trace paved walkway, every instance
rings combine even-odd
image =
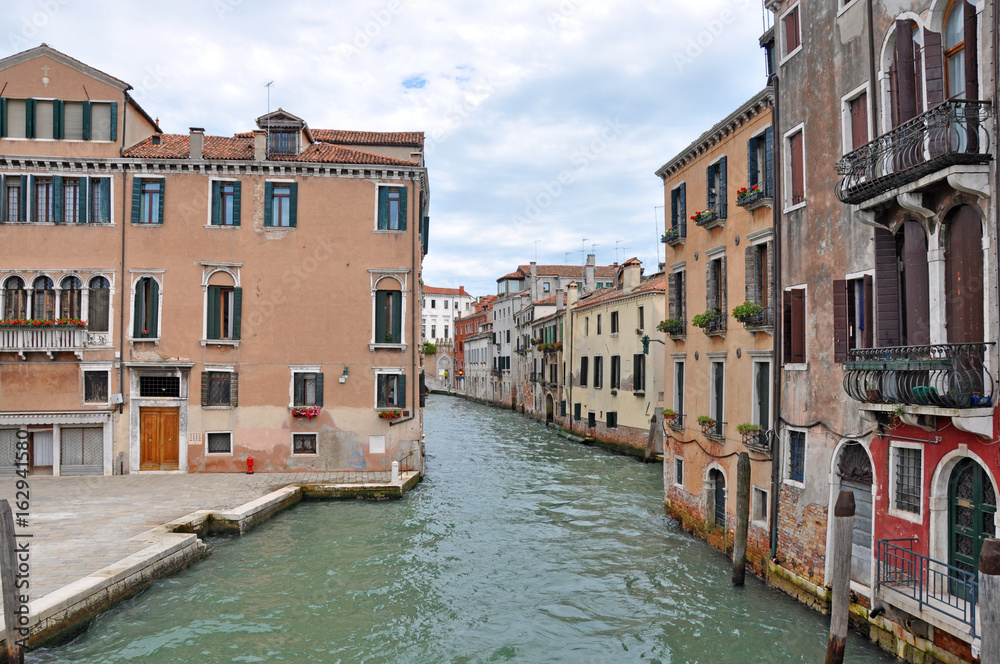
[[[295,483],[333,481],[340,483],[357,482],[371,478],[371,473],[324,473],[307,473],[203,474],[141,474],[120,476],[72,477],[29,476],[30,504],[27,528],[15,528],[18,534],[31,533],[30,598],[34,600],[120,560],[144,547],[142,542],[128,539],[200,509],[221,510],[235,508],[283,486]],[[6,498],[15,512],[19,511],[15,505],[16,478],[0,478],[0,498]]]

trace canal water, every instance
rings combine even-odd
[[[283,513],[242,538],[211,540],[212,556],[99,617],[87,632],[66,646],[29,653],[29,663],[321,662],[346,664],[519,662],[590,664],[641,662],[668,663],[822,662],[825,655],[827,619],[751,578],[742,590],[731,587],[729,560],[663,516],[661,468],[560,439],[553,431],[514,414],[447,397],[430,397],[426,414],[427,477],[419,487],[395,503],[308,502]],[[849,664],[895,661],[852,632],[846,657]]]

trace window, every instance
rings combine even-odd
[[[765,311],[758,315],[756,320],[746,321],[752,324],[759,325],[770,325],[773,319],[768,309],[771,305],[771,293],[773,286],[771,272],[771,266],[773,250],[771,242],[748,246],[745,250],[745,300],[760,305]]]
[[[90,223],[111,223],[111,213],[110,198],[111,178],[89,178],[90,200],[89,208]],[[81,209],[86,209],[88,205],[82,204]],[[80,220],[86,221],[85,217]]]
[[[265,182],[265,188],[264,227],[297,227],[297,182]]]
[[[788,451],[785,476],[788,481],[802,485],[804,482],[804,474],[806,439],[806,432],[802,431],[789,430]]]
[[[674,461],[674,484],[683,488],[684,482],[684,461],[682,456],[675,456]]]
[[[582,356],[580,362],[580,378],[579,385],[583,387],[587,387],[589,368],[588,364],[589,360],[587,356]]]
[[[640,353],[633,356],[633,392],[638,393],[645,393],[646,368],[645,363],[646,356]]]
[[[6,99],[6,136],[10,138],[25,138],[29,137],[27,131],[27,114],[28,100],[20,99]]]
[[[872,306],[873,302],[873,281],[871,276],[866,275],[862,277],[846,280],[834,280],[833,285],[835,362],[846,362],[849,350],[859,348],[870,348],[873,344]]]
[[[908,20],[895,20],[893,59],[888,68],[889,106],[893,127],[897,126],[913,118],[922,111],[923,103],[923,83],[922,32],[915,22]]]
[[[82,281],[73,275],[62,279],[60,283],[60,293],[59,318],[70,318],[79,320],[83,320],[82,309]]]
[[[444,300],[443,303],[443,307],[444,309],[448,309],[449,307],[449,302],[448,300]]]
[[[803,139],[803,131],[799,129],[790,135],[787,140],[788,162],[788,169],[789,175],[786,193],[786,203],[790,206],[794,206],[804,202],[805,198]]]
[[[637,328],[644,331],[645,326],[644,311],[644,307],[640,305],[637,309]]]
[[[148,398],[180,398],[181,383],[179,376],[159,375],[141,375],[139,378],[140,396]]]
[[[56,311],[56,295],[52,279],[43,276],[35,279],[33,283],[32,300],[32,318],[39,320],[54,320]]]
[[[911,446],[894,442],[891,448],[892,498],[892,509],[919,515],[921,514],[922,450],[919,446]]]
[[[292,436],[292,455],[313,455],[317,454],[317,433],[294,433]]]
[[[596,320],[596,334],[601,336],[602,332],[602,315],[597,313]]]
[[[13,276],[6,279],[4,283],[4,319],[9,320],[27,318],[27,293],[24,280],[18,276]]]
[[[784,291],[783,296],[783,363],[788,364],[804,364],[806,360],[806,288],[794,288]]]
[[[672,319],[676,321],[680,321],[680,327],[667,332],[673,335],[682,334],[685,328],[686,308],[686,274],[683,270],[669,274],[667,287],[668,297],[668,318]]]
[[[219,286],[208,286],[207,297],[207,339],[216,340],[240,340],[241,331],[242,289],[237,287]]]
[[[165,178],[155,179],[135,178],[133,182],[132,223],[151,224],[162,224],[163,220],[165,184]]]
[[[234,181],[212,181],[212,195],[211,226],[239,226],[241,213],[241,183]]]
[[[224,406],[237,407],[238,383],[238,373],[230,371],[203,371],[201,379],[201,406],[216,407]]]
[[[378,230],[394,230],[405,231],[407,227],[407,205],[408,191],[406,186],[383,186],[378,188]]]
[[[89,283],[87,329],[94,332],[107,332],[109,328],[110,282],[105,277],[97,276],[92,278]]]
[[[727,299],[727,285],[726,258],[723,254],[708,261],[706,267],[707,276],[706,297],[706,303],[708,311],[718,313],[717,319],[710,326],[706,327],[706,331],[712,331],[725,330],[728,318]]]
[[[116,140],[117,132],[117,103],[110,103],[84,102],[84,138],[88,139],[88,128],[90,140]],[[89,127],[88,126],[88,107],[90,118]]]
[[[725,364],[721,361],[715,361],[711,362],[710,411],[711,417],[715,420],[714,435],[719,436],[724,435],[725,375]]]
[[[720,219],[727,218],[727,156],[722,156],[717,162],[707,167],[706,182],[707,190],[706,211],[714,211]]]
[[[84,140],[83,127],[83,110],[84,104],[81,102],[63,102],[63,134],[62,138],[72,140]]]
[[[39,139],[53,139],[57,137],[56,132],[54,110],[55,101],[51,100],[34,100],[34,138]]]
[[[376,385],[377,389],[376,402],[376,408],[401,408],[405,407],[406,399],[406,376],[403,374],[395,374],[379,373],[377,377]]]
[[[674,394],[673,409],[676,413],[673,423],[677,427],[682,427],[684,422],[685,392],[685,362],[681,360],[674,361]]]
[[[431,327],[431,338],[437,338],[436,331],[436,325],[432,324]]]
[[[297,371],[293,370],[293,401],[292,405],[295,407],[310,406],[323,406],[323,375],[321,372],[303,371]]]
[[[681,183],[670,191],[670,229],[676,230],[680,238],[686,236],[686,183]]]
[[[159,339],[158,321],[159,311],[159,284],[153,277],[142,277],[136,282],[133,315],[133,339]]]
[[[206,436],[207,454],[232,454],[232,432],[208,432]]]
[[[768,517],[768,491],[755,486],[753,488],[751,517],[752,521],[762,524],[766,524]]]
[[[398,290],[377,290],[375,299],[376,315],[374,344],[402,344],[402,292]],[[432,325],[431,337],[436,339],[436,326]]]
[[[34,186],[33,187],[33,211],[34,221],[39,222],[55,222],[54,208],[53,183],[52,178],[33,177]]]
[[[84,371],[84,402],[104,404],[108,403],[109,396],[109,372],[105,370],[97,370],[93,371]]]
[[[856,150],[868,143],[869,139],[868,104],[867,92],[863,92],[847,102],[847,110],[849,122],[845,124],[845,128],[848,132],[849,139],[848,146],[851,151]]]
[[[269,130],[268,150],[269,154],[297,154],[298,150],[298,131],[289,131]]]
[[[610,317],[611,333],[616,335],[619,331],[619,315],[617,311],[613,311],[615,312],[611,312]]]
[[[962,98],[972,100],[979,98],[978,86],[977,21],[975,12],[965,13],[969,6],[964,0],[953,0],[944,22],[944,59],[945,89],[948,98]]]
[[[594,362],[593,371],[593,387],[599,389],[603,388],[603,356],[598,355],[593,358]]]
[[[614,354],[610,360],[611,386],[610,384],[611,389],[619,389],[620,387],[621,367],[620,356]]]
[[[80,206],[80,179],[76,178],[62,178],[62,207],[61,216],[58,220],[70,223],[76,222],[80,220],[81,211]]]
[[[27,220],[26,211],[25,199],[27,183],[27,176],[4,176],[4,191],[6,204],[4,208],[5,215],[3,220],[11,222],[22,222]]]
[[[606,413],[606,428],[617,428],[617,412],[610,411]]]
[[[769,126],[763,133],[753,137],[748,142],[748,188],[752,188],[756,185],[764,186],[764,196],[769,197],[773,196],[773,130]]]
[[[580,403],[574,403],[574,420],[579,422],[582,418],[582,407]]]
[[[589,317],[585,317],[584,321],[584,325],[585,331],[584,329],[585,336],[589,336],[590,328],[590,319]]]
[[[770,362],[766,361],[760,362],[754,361],[753,366],[753,409],[751,415],[751,422],[759,425],[764,432],[770,429],[771,413],[771,381]]]
[[[782,17],[781,21],[784,37],[784,54],[786,57],[794,52],[801,45],[799,11],[799,6],[798,4]]]
[[[545,293],[549,293],[551,288],[550,283],[551,282],[543,282],[543,292]]]
[[[587,426],[592,429],[596,427],[596,413],[593,411],[589,411],[587,421],[588,422]]]

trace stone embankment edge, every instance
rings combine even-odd
[[[148,545],[117,562],[29,603],[28,648],[34,649],[44,645],[67,640],[83,632],[96,616],[121,602],[137,595],[154,581],[168,576],[205,557],[210,551],[201,539],[205,535],[228,534],[244,534],[281,511],[305,499],[351,499],[382,500],[399,499],[422,480],[421,473],[409,472],[396,483],[338,484],[327,482],[307,482],[285,486],[231,510],[199,510],[161,525],[128,540]],[[0,662],[6,662],[6,634],[0,629]]]

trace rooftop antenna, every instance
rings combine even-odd
[[[616,240],[616,245],[615,252],[616,262],[619,263],[621,262],[618,256],[619,249],[618,245],[624,242],[621,240]]]
[[[274,82],[273,80],[268,83],[264,85],[267,90],[267,123],[266,132],[267,132],[266,155],[269,151],[270,147],[270,124],[271,120],[270,115],[270,89]]]
[[[565,252],[564,257],[564,262],[569,265],[571,254],[574,252]]]
[[[585,245],[589,238],[582,238],[581,251],[581,265],[586,265],[586,254]]]
[[[657,216],[657,209],[663,209],[665,214],[665,206],[654,206],[653,210],[654,214],[654,238],[659,231],[660,225]],[[656,245],[657,261],[659,262],[660,258],[660,254],[659,241]],[[665,257],[665,246],[664,249],[664,261],[666,260]]]
[[[596,247],[601,245],[599,243],[595,243],[593,244],[592,245],[592,254],[595,254],[595,258],[596,256]]]

